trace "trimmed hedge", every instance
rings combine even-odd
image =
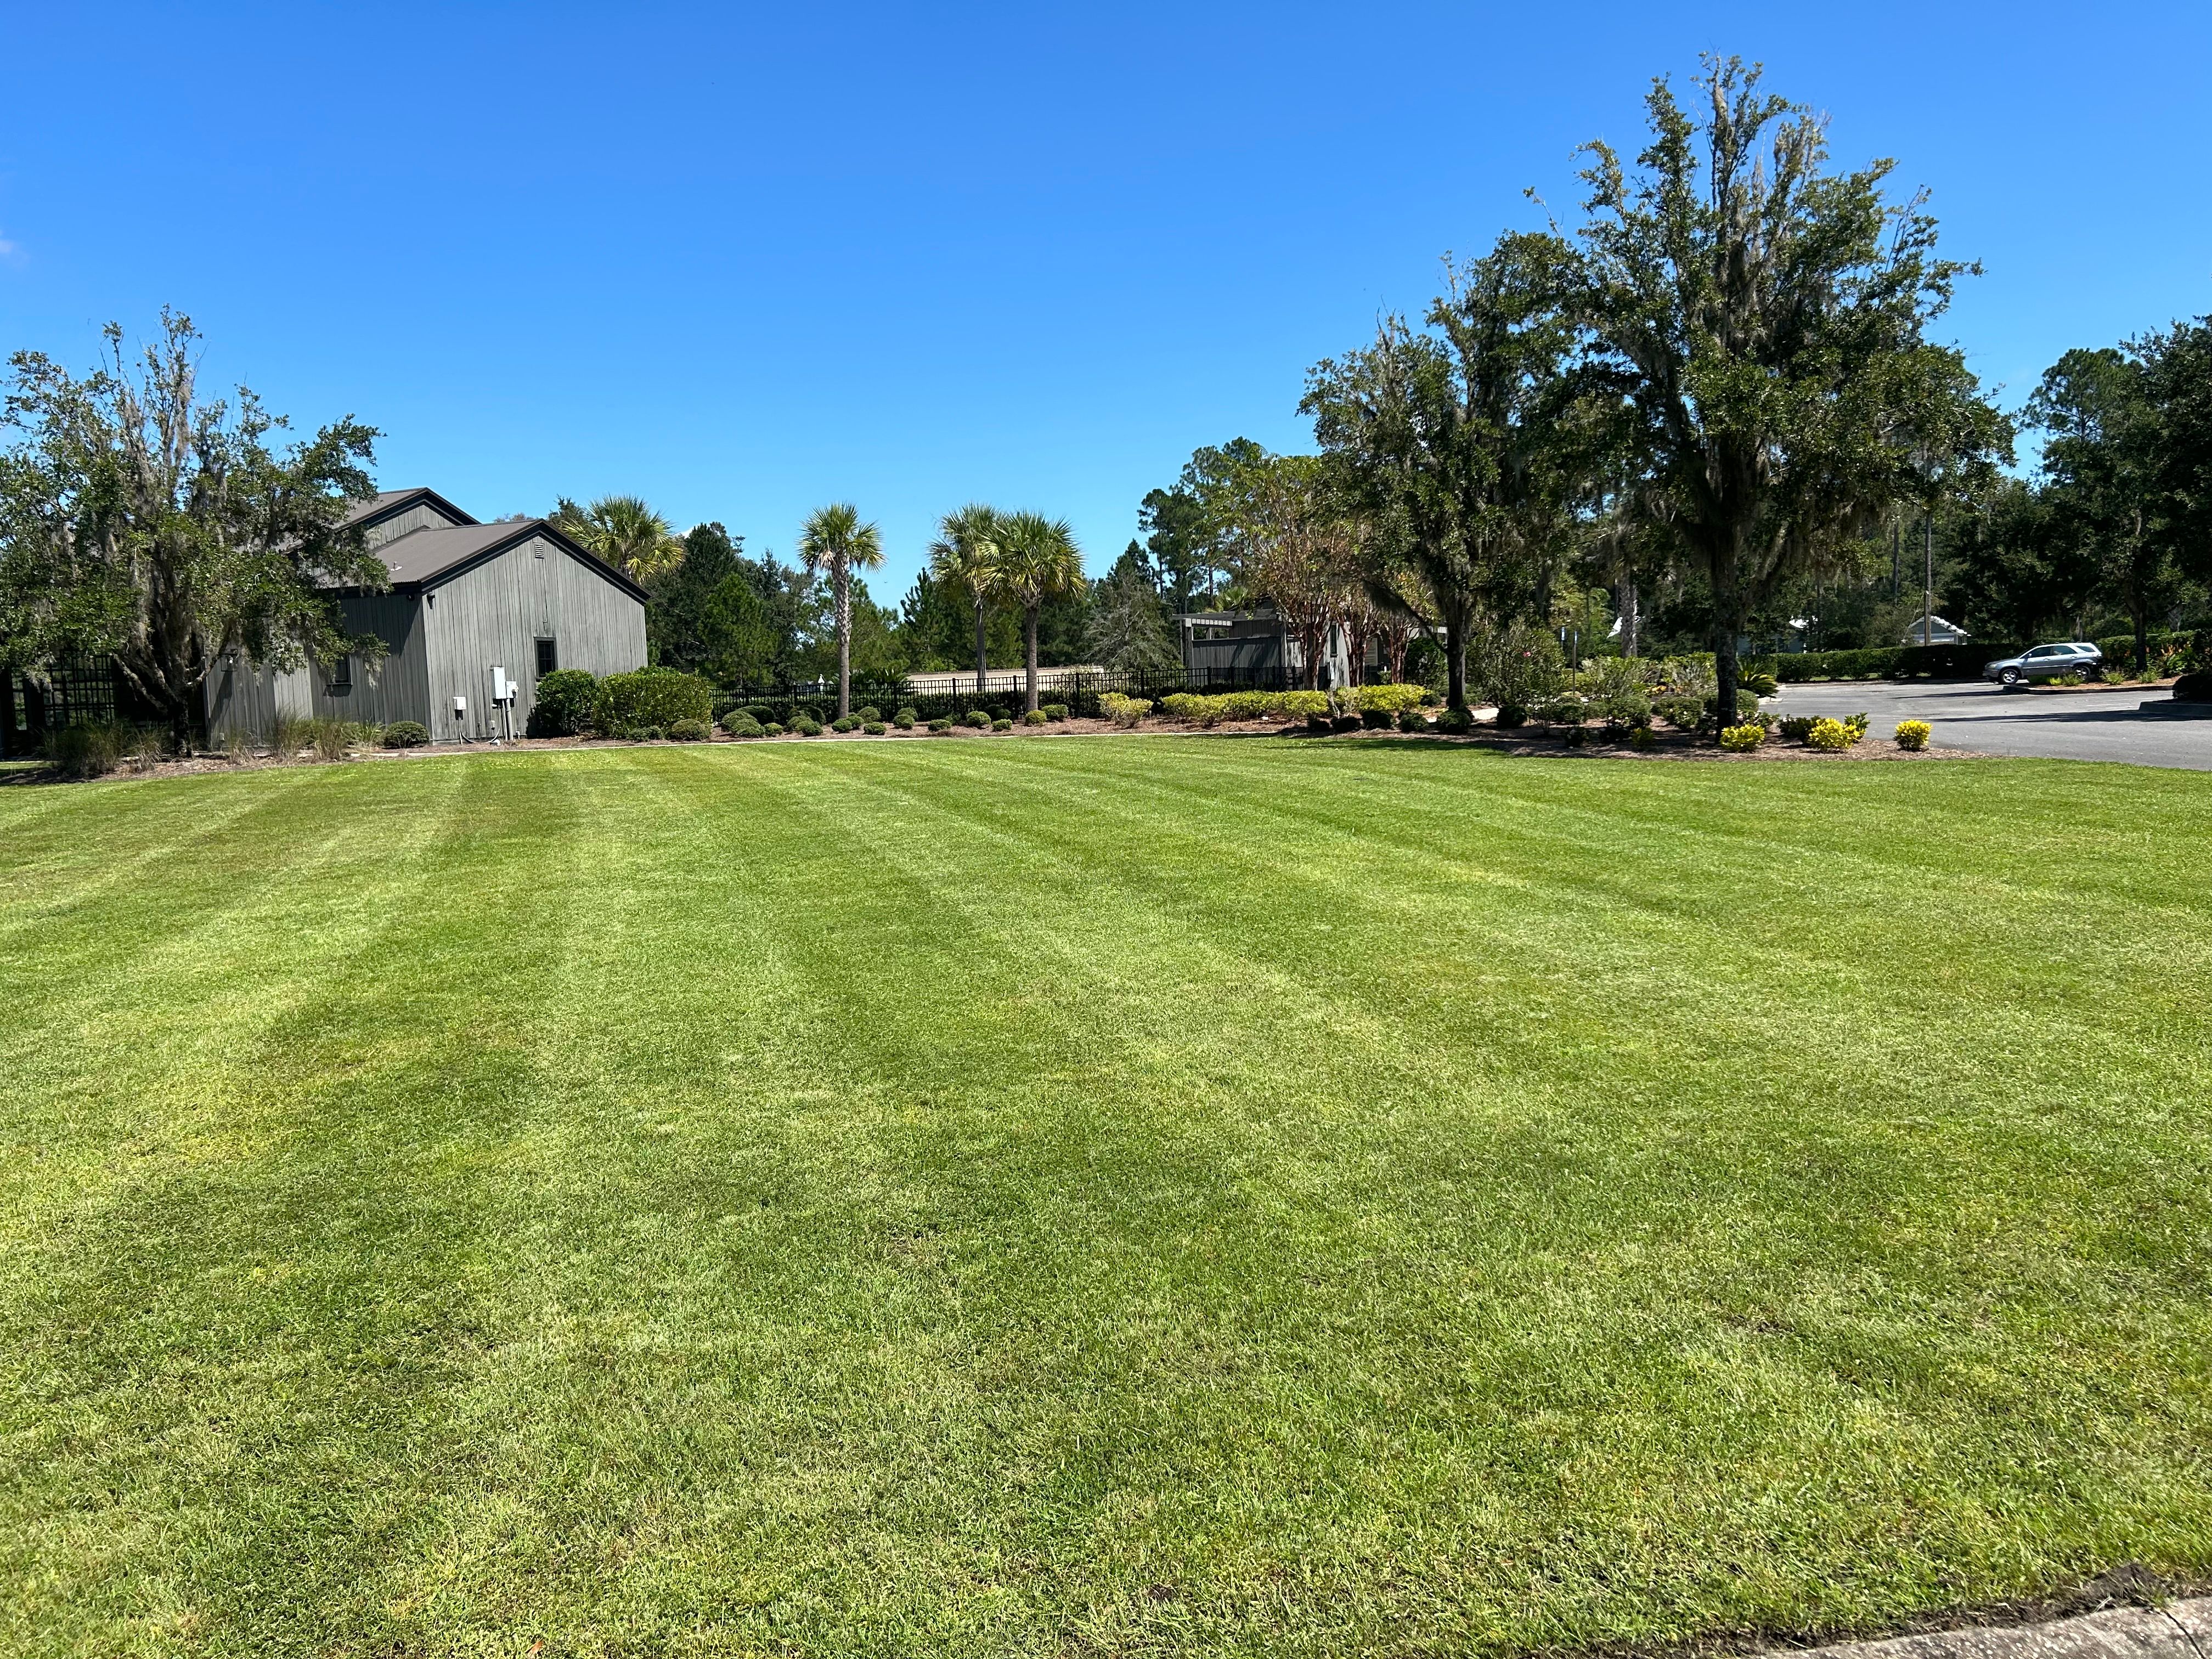
[[[591,720],[595,728],[604,732],[665,726],[689,720],[705,725],[711,720],[714,692],[711,683],[700,677],[666,668],[647,668],[630,673],[612,675],[600,682]]]
[[[419,722],[404,720],[392,723],[383,728],[380,740],[383,747],[397,749],[426,745],[431,738],[428,730]]]

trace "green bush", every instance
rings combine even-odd
[[[854,716],[862,726],[873,722],[880,723],[884,718],[878,708],[872,705],[863,707],[853,712]]]
[[[1425,733],[1430,730],[1429,720],[1418,707],[1405,708],[1396,716],[1396,726],[1399,732],[1409,733]]]
[[[1049,721],[1055,722],[1066,721],[1071,714],[1067,704],[1055,703],[1042,705],[1042,711]]]
[[[1774,673],[1761,672],[1746,672],[1740,675],[1740,687],[1760,697],[1775,696],[1778,690],[1778,682]]]
[[[1447,708],[1436,718],[1434,730],[1449,735],[1465,735],[1472,732],[1474,726],[1473,718],[1469,711],[1464,708]],[[1500,709],[1499,719],[1504,721],[1505,710]]]
[[[732,711],[723,718],[722,726],[726,732],[733,738],[757,738],[768,734],[764,724],[755,719],[748,713],[741,709]]]
[[[1494,725],[1500,729],[1516,729],[1525,725],[1528,718],[1528,709],[1517,704],[1508,703],[1498,706],[1494,717]]]
[[[776,738],[786,734],[787,729],[781,723],[771,721],[763,724],[762,735],[769,738]]]
[[[664,727],[680,720],[710,721],[714,689],[705,678],[672,669],[649,668],[609,677],[600,682],[592,723],[602,732],[628,727]]]
[[[1024,714],[1023,721],[1025,725],[1040,726],[1048,723],[1049,718],[1041,708]]]
[[[1639,750],[1647,750],[1653,747],[1656,741],[1656,734],[1648,725],[1635,726],[1629,733],[1629,740],[1632,747]]]
[[[1389,730],[1395,724],[1394,712],[1385,708],[1363,707],[1358,713],[1359,722],[1367,729]]]
[[[1429,694],[1425,687],[1414,684],[1377,684],[1358,687],[1352,693],[1355,708],[1361,713],[1379,712],[1393,715],[1419,706]]]
[[[911,707],[902,707],[892,718],[891,724],[902,730],[911,730],[916,726],[918,718],[917,711]]]
[[[667,736],[672,741],[690,743],[708,741],[711,736],[711,728],[705,721],[697,720],[679,720],[667,727]]]
[[[535,697],[526,727],[526,736],[553,737],[574,735],[592,728],[599,695],[599,682],[591,673],[580,670],[557,670],[538,681]]]
[[[805,714],[794,714],[787,729],[793,734],[804,737],[813,737],[822,735],[823,728],[820,722]]]
[[[885,722],[878,720],[865,722],[862,729],[867,735],[879,736],[887,734],[888,727]]]
[[[1011,718],[1002,716],[991,721],[991,729],[1001,732],[1011,730],[1014,723]]]
[[[762,702],[746,705],[744,711],[757,722],[765,725],[775,719],[777,712],[772,705]]]
[[[1587,714],[1587,707],[1580,696],[1567,694],[1549,700],[1532,711],[1534,718],[1546,724],[1579,726]]]
[[[1779,723],[1779,732],[1784,738],[1802,744],[1805,742],[1815,720],[1815,716],[1792,716],[1782,719]]]
[[[1758,749],[1765,738],[1765,726],[1756,723],[1746,723],[1725,727],[1720,733],[1721,746],[1726,750],[1741,752]]]
[[[1927,721],[1908,720],[1898,723],[1894,729],[1894,740],[1899,749],[1917,752],[1926,750],[1932,732],[1932,728]]]
[[[928,721],[928,728],[933,733],[950,733],[954,728],[954,722],[950,717],[938,717]]]
[[[1853,734],[1844,723],[1828,718],[1815,719],[1808,729],[1805,740],[1809,747],[1825,751],[1839,751],[1848,749],[1855,740]]]
[[[971,728],[984,729],[989,726],[992,718],[988,711],[981,709],[970,709],[960,717],[959,724]]]
[[[427,744],[431,738],[428,729],[419,722],[404,720],[392,723],[384,727],[380,738],[382,746],[393,749],[410,748]]]
[[[112,771],[133,749],[137,735],[134,729],[121,722],[107,721],[70,725],[46,732],[41,750],[50,768],[64,777],[76,779],[97,778]]]
[[[863,723],[857,716],[848,714],[838,718],[831,723],[831,729],[839,733],[848,733],[859,729]]]
[[[1486,698],[1500,708],[1528,709],[1551,702],[1565,684],[1568,674],[1557,642],[1547,629],[1517,622],[1500,629],[1478,629],[1469,642],[1467,667],[1470,678]]]
[[[1149,700],[1131,698],[1116,693],[1107,693],[1100,698],[1103,715],[1115,725],[1127,728],[1133,728],[1152,711],[1152,704]]]
[[[2184,674],[2176,679],[2171,695],[2176,702],[2212,702],[2212,672],[2197,671]]]

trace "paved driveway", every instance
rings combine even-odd
[[[2115,761],[2148,765],[2212,770],[2212,718],[2182,719],[2143,713],[2139,705],[2169,702],[2166,690],[2045,688],[2006,694],[1986,684],[1845,682],[1787,685],[1766,706],[1781,714],[1841,715],[1863,710],[1871,715],[1870,730],[1886,737],[1898,721],[1911,718],[1930,722],[1934,744],[2005,756]]]

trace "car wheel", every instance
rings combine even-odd
[[[1999,678],[2002,689],[2008,690],[2016,689],[2022,684],[2022,675],[2017,668],[2006,668],[2001,672]]]

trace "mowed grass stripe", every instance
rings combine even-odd
[[[2204,1563],[2205,1304],[2198,1030],[2028,959],[1948,1016],[1969,1042],[2012,1030],[2039,1073],[2070,1060],[2094,1107],[2008,1096],[1984,1051],[1875,1087],[1836,1079],[1886,981],[1917,994],[1941,967],[1934,923],[1892,951],[1883,862],[1932,882],[1976,845],[2018,864],[2017,922],[2118,924],[2171,864],[2118,825],[2188,820],[2189,803],[2154,789],[2089,836],[2065,792],[2042,817],[1869,774],[1970,768],[1823,769],[1854,810],[1811,820],[1783,783],[1731,798],[1706,769],[1435,765],[1435,750],[1113,741],[604,751],[372,768],[385,808],[441,826],[405,866],[422,883],[366,949],[333,947],[257,1048],[253,1113],[291,1129],[97,1227],[164,1305],[72,1255],[103,1320],[73,1346],[20,1273],[0,1300],[35,1352],[12,1368],[7,1431],[39,1475],[0,1486],[14,1596],[0,1633],[27,1651],[492,1650],[526,1626],[556,1651],[1451,1651],[1675,1639],[1741,1626],[1838,1628],[2143,1558],[2180,1571]],[[319,865],[270,876],[334,941],[362,937]],[[2135,937],[2145,953],[2199,950],[2183,904],[2147,906]],[[1760,867],[1791,857],[1836,864],[1826,885]],[[1923,813],[1942,830],[1915,863],[1897,828]],[[2087,838],[2107,864],[2075,882],[2060,853]],[[459,764],[465,790],[387,781]],[[111,1161],[174,1161],[110,1134]]]

